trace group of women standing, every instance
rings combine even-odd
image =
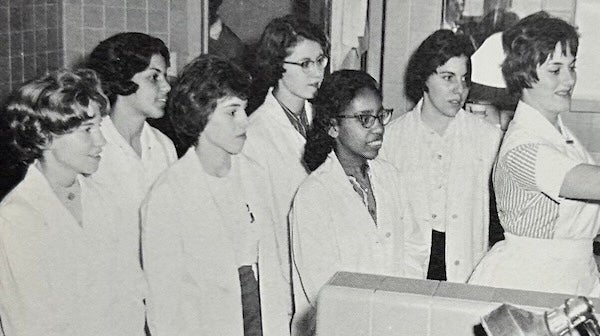
[[[121,33],[105,40],[92,51],[83,70],[60,70],[27,83],[12,95],[0,116],[4,146],[28,168],[25,178],[0,203],[0,329],[7,335],[261,335],[312,334],[318,291],[337,270],[425,278],[437,252],[432,247],[424,263],[414,232],[432,233],[433,227],[420,228],[411,210],[408,178],[392,164],[377,158],[393,111],[382,106],[382,91],[374,79],[363,71],[342,70],[326,76],[328,42],[322,31],[307,21],[288,15],[270,22],[257,45],[254,79],[269,87],[263,103],[249,118],[245,112],[252,85],[248,72],[218,56],[202,55],[185,66],[173,84],[165,79],[170,55],[163,41],[140,33]],[[598,205],[584,200],[600,200],[600,170],[558,116],[568,111],[575,78],[574,66],[578,43],[575,28],[542,12],[524,19],[504,34],[506,59],[502,69],[510,90],[522,98],[504,141],[494,175],[500,218],[508,236],[484,257],[469,281],[478,284],[598,296],[600,287],[590,245],[598,230]],[[460,53],[442,61],[424,79],[423,93],[432,103],[462,108],[468,87],[468,54]],[[166,109],[178,145],[185,153],[177,160],[173,141],[147,123],[147,119],[162,117]],[[443,99],[429,82],[433,75],[457,87],[461,98]],[[446,237],[450,245],[460,244],[453,235]]]

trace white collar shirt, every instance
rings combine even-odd
[[[534,108],[520,101],[500,151],[498,165],[494,175],[500,219],[507,232],[532,238],[593,239],[600,228],[600,208],[598,204],[562,198],[558,195],[565,176],[575,166],[582,163],[595,164],[594,160],[576,137],[562,122],[562,117],[558,116],[559,131]]]
[[[461,109],[451,123],[443,136],[436,135],[421,119],[422,99],[413,110],[393,121],[387,126],[382,149],[380,155],[392,163],[399,171],[409,193],[409,208],[420,229],[411,233],[410,241],[416,253],[420,254],[423,277],[427,274],[430,254],[432,229],[441,230],[446,233],[446,264],[448,281],[465,282],[476,265],[488,249],[489,215],[489,180],[492,167],[502,135],[501,131],[493,126]]]

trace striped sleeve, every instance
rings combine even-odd
[[[526,145],[521,145],[510,150],[506,155],[503,163],[506,169],[508,174],[512,179],[520,188],[531,191],[536,190],[537,192],[536,177],[536,162],[539,144],[524,144]]]
[[[552,146],[541,144],[524,144],[511,149],[506,155],[504,163],[509,175],[522,189],[533,191],[541,191],[556,202],[560,202],[559,192],[564,179],[567,173],[575,166],[582,162],[572,159]]]

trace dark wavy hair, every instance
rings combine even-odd
[[[472,45],[467,37],[460,34],[456,34],[450,30],[441,29],[436,31],[424,40],[410,57],[406,70],[405,77],[405,93],[412,102],[416,103],[423,97],[423,93],[427,91],[426,81],[432,74],[436,72],[437,68],[443,65],[449,60],[454,57],[467,56],[467,85],[471,85],[471,64],[470,57],[474,51]]]
[[[562,52],[566,56],[568,46],[572,56],[577,56],[579,38],[576,28],[561,19],[552,17],[543,10],[524,18],[515,25],[503,33],[502,41],[506,57],[502,65],[502,70],[509,92],[519,98],[524,88],[531,88],[531,84],[538,81],[537,68],[553,55],[557,43],[561,42]]]
[[[307,141],[305,145],[303,158],[305,166],[310,173],[318,168],[326,159],[327,155],[335,148],[335,139],[330,136],[328,132],[334,121],[336,116],[341,115],[361,92],[365,90],[371,90],[382,99],[382,94],[378,84],[375,79],[365,72],[356,70],[339,70],[324,78],[321,85],[312,101],[313,107],[315,114],[312,127],[308,132],[307,137]]]
[[[167,104],[167,111],[176,136],[183,151],[196,144],[200,134],[208,122],[209,117],[213,112],[217,104],[218,99],[229,96],[244,99],[248,99],[251,82],[251,76],[235,64],[229,61],[214,55],[204,54],[194,59],[183,68],[177,80],[172,87]]]
[[[168,49],[161,39],[142,33],[136,32],[126,32],[117,34],[102,41],[94,48],[84,63],[84,67],[92,69],[96,71],[101,80],[103,90],[108,97],[111,104],[115,103],[118,95],[125,96],[135,93],[139,86],[131,80],[134,75],[145,70],[149,66],[152,55],[162,55],[168,67],[170,57]]]
[[[329,46],[328,41],[323,31],[316,25],[305,19],[292,15],[288,15],[283,17],[273,19],[265,28],[256,47],[254,63],[252,73],[256,80],[258,80],[266,87],[270,87],[275,86],[284,73],[283,62],[286,57],[289,56],[290,49],[303,40],[310,40],[318,42],[326,54]]]
[[[80,69],[75,71],[63,70],[58,70],[24,84],[9,97],[0,114],[0,142],[4,152],[10,157],[4,157],[5,163],[22,164],[29,165],[35,160],[41,158],[44,148],[51,143],[54,137],[72,132],[84,122],[92,118],[88,114],[89,103],[93,102],[97,104],[102,115],[106,114],[108,103],[95,72],[87,69]]]

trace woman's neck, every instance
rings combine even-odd
[[[117,101],[113,109],[111,110],[110,117],[117,130],[126,141],[133,147],[134,144],[139,141],[143,127],[145,122],[145,118],[129,108],[124,106]]]
[[[438,111],[436,107],[425,97],[423,101],[421,112],[420,116],[422,121],[433,130],[440,135],[443,135],[451,122],[454,120],[454,117],[447,116]]]
[[[57,187],[62,188],[70,188],[75,184],[77,175],[76,173],[57,166],[44,160],[40,160],[35,163],[37,169],[45,176],[49,183],[53,188]]]
[[[273,94],[275,98],[280,102],[278,103],[285,105],[289,110],[295,114],[298,114],[304,109],[305,99],[299,97],[295,95],[285,88],[281,88],[279,86],[273,89]]]
[[[367,160],[349,160],[342,156],[338,155],[337,150],[336,154],[341,165],[346,175],[353,176],[357,178],[363,177],[367,177]]]
[[[212,176],[219,177],[223,177],[228,175],[231,168],[231,154],[207,140],[206,138],[201,136],[195,149],[197,155],[205,172]]]
[[[546,119],[550,122],[553,127],[560,131],[561,131],[559,126],[558,123],[558,117],[560,113],[555,112],[551,111],[548,111],[542,108],[537,104],[533,101],[529,99],[526,95],[521,96],[521,100],[539,113]]]

